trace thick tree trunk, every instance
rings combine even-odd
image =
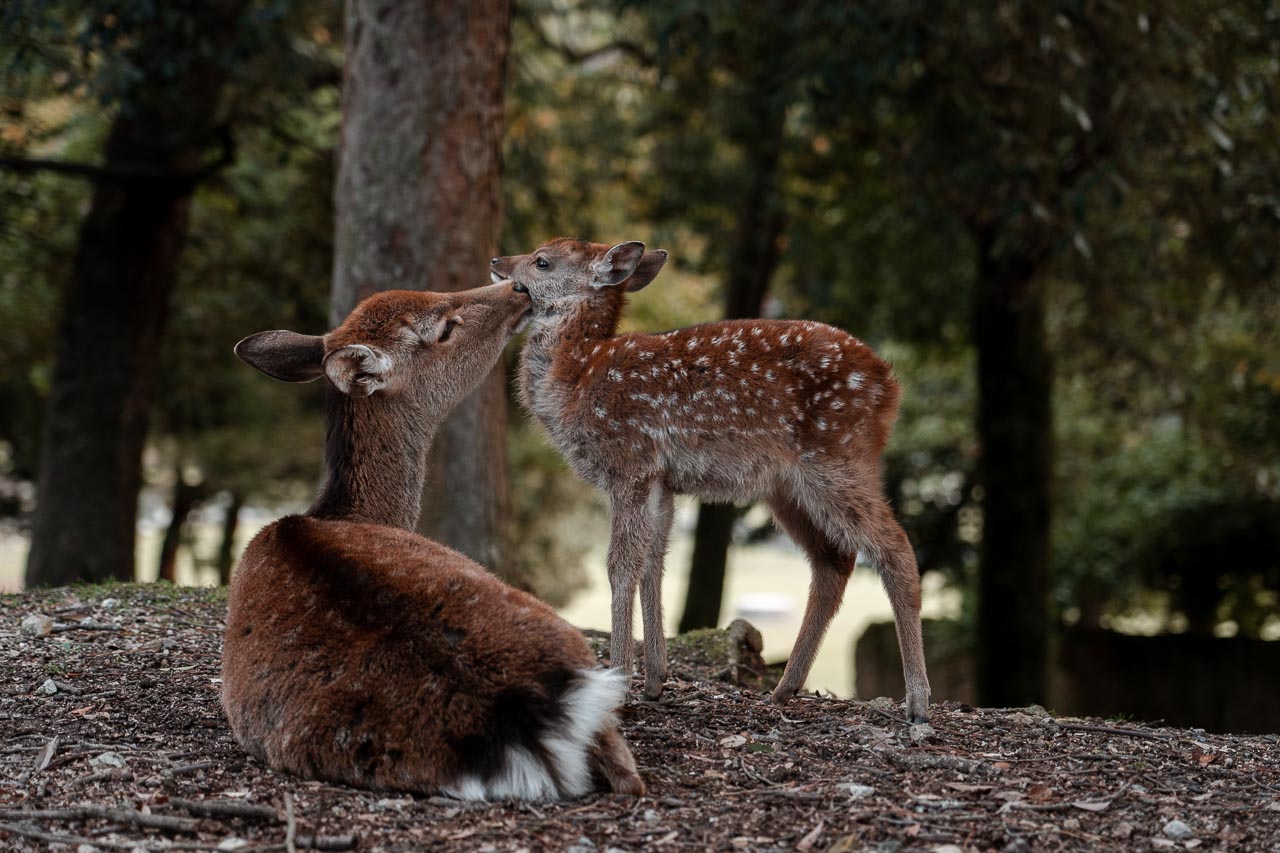
[[[781,147],[783,113],[775,108],[764,110],[762,126],[766,131],[750,152],[753,174],[737,225],[726,278],[726,319],[733,319],[759,316],[770,280],[778,262],[778,241],[784,227],[784,219],[775,189]],[[686,600],[679,625],[679,632],[716,626],[719,621],[732,529],[738,514],[737,508],[730,504],[700,504]]]
[[[980,266],[975,295],[974,339],[978,357],[979,410],[977,428],[981,451],[977,479],[983,490],[983,535],[980,550],[977,641],[978,699],[985,706],[1010,707],[1045,701],[1052,622],[1051,596],[1050,490],[1053,466],[1051,406],[1052,368],[1046,333],[1043,288],[1036,279],[1038,261],[1012,256],[994,257],[995,233],[986,228],[979,233]]]
[[[140,465],[160,346],[179,255],[187,230],[189,206],[197,175],[218,134],[215,122],[220,91],[226,74],[225,54],[234,37],[243,0],[183,1],[165,5],[170,16],[145,33],[133,52],[142,76],[133,86],[110,131],[105,148],[104,171],[121,177],[98,178],[80,234],[72,275],[64,293],[53,382],[44,419],[38,496],[25,581],[29,587],[133,577],[137,497],[141,482]]]
[[[232,491],[229,505],[224,516],[221,539],[217,557],[217,566],[219,577],[219,583],[224,586],[230,583],[231,576],[235,555],[235,542],[241,513],[244,503],[244,495],[237,491]]]
[[[501,216],[500,176],[504,81],[509,40],[510,0],[455,3],[437,0],[348,0],[346,7],[347,58],[343,94],[343,127],[335,200],[337,214],[332,319],[339,323],[356,303],[374,292],[395,288],[459,290],[487,284],[488,259],[495,255]],[[507,414],[504,371],[499,367],[455,412],[437,436],[419,528],[501,574],[511,571],[507,534],[511,511],[506,449]]]
[[[176,559],[186,521],[191,513],[204,497],[204,490],[200,485],[188,485],[178,471],[173,494],[171,519],[161,543],[159,555],[157,579],[176,584]]]

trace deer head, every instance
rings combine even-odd
[[[338,391],[352,398],[409,394],[440,411],[460,402],[490,368],[529,312],[529,295],[506,282],[492,286],[454,293],[387,291],[374,295],[358,305],[341,325],[324,336],[301,334],[289,331],[268,331],[249,336],[235,345],[238,358],[269,376],[287,382],[310,382],[325,375]]]
[[[604,288],[621,287],[628,292],[635,292],[648,285],[662,269],[668,257],[666,250],[645,251],[643,242],[627,241],[612,246],[565,238],[559,238],[543,244],[532,252],[524,255],[495,258],[491,260],[491,275],[494,281],[510,280],[528,292],[532,300],[534,320],[546,321],[567,315],[579,304]]]

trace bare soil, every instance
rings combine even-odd
[[[935,705],[931,728],[909,727],[897,703],[804,696],[778,709],[759,690],[713,680],[732,668],[685,643],[676,654],[669,691],[661,702],[635,701],[626,708],[624,726],[650,790],[643,799],[596,795],[572,802],[475,804],[309,782],[275,772],[240,752],[218,708],[218,676],[225,602],[218,592],[158,585],[63,589],[0,597],[0,847],[7,849],[223,849],[496,850],[822,850],[1153,849],[1280,850],[1280,737],[1232,736],[1133,723],[1053,717],[1042,709],[994,710],[949,703]],[[21,624],[34,613],[52,618],[48,636],[28,635]]]

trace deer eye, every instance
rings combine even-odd
[[[457,318],[451,318],[446,320],[445,324],[438,339],[438,343],[446,342],[450,337],[454,328],[461,323]]]
[[[548,269],[550,265],[548,261],[543,257],[539,257],[535,259],[535,265],[538,269],[543,270]]]

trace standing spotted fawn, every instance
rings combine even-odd
[[[232,580],[222,667],[222,702],[234,734],[247,751],[276,768],[311,778],[368,787],[444,793],[467,799],[546,799],[582,795],[601,782],[616,792],[639,795],[645,790],[613,713],[626,696],[626,677],[600,668],[584,637],[534,597],[509,587],[464,556],[414,533],[432,434],[450,410],[485,377],[530,307],[529,298],[507,283],[461,293],[385,292],[362,302],[342,325],[323,337],[276,331],[250,336],[235,347],[239,358],[274,378],[297,383],[327,377],[327,478],[314,505],[303,515],[286,517],[265,528],[249,545]]]
[[[799,636],[772,700],[785,704],[803,685],[825,631],[838,608],[859,550],[875,562],[892,604],[905,671],[907,716],[915,722],[927,719],[930,693],[921,638],[919,575],[912,547],[889,507],[882,488],[879,462],[897,412],[901,392],[889,366],[856,338],[829,326],[805,321],[745,320],[708,323],[658,334],[617,334],[626,294],[648,286],[666,262],[665,250],[645,252],[643,243],[601,244],[558,238],[525,255],[492,259],[493,278],[514,281],[531,294],[533,329],[521,355],[520,388],[524,404],[540,420],[577,474],[608,492],[613,512],[607,564],[612,596],[611,664],[632,671],[632,615],[637,586],[641,597],[645,647],[645,695],[659,697],[668,671],[661,604],[661,583],[675,494],[690,494],[709,501],[764,500],[778,522],[806,552],[813,567],[810,592]]]

